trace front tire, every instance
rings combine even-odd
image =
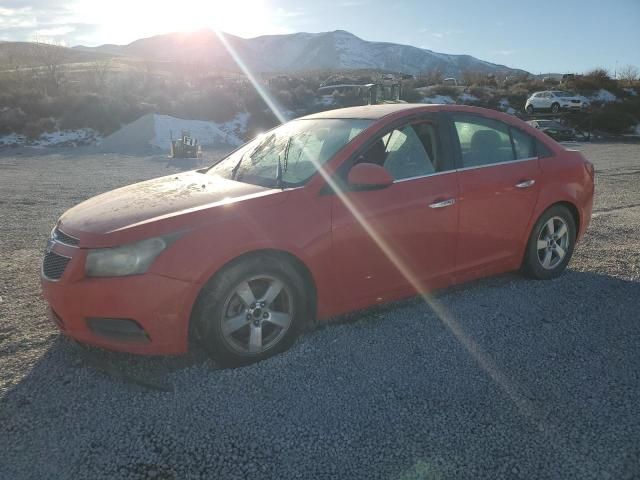
[[[528,105],[526,108],[526,111],[528,115],[533,115],[534,113],[534,107],[532,105]]]
[[[194,312],[195,327],[200,341],[211,357],[224,367],[237,367],[260,361],[286,350],[293,344],[309,312],[304,279],[286,260],[273,255],[263,254],[243,259],[228,267],[215,276],[212,282],[204,288]]]
[[[543,213],[534,226],[527,245],[522,270],[525,275],[531,278],[543,280],[554,278],[562,274],[570,260],[575,246],[576,236],[576,225],[574,217],[568,209],[560,204],[550,208]]]

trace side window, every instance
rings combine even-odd
[[[387,169],[394,179],[399,180],[431,174],[437,171],[440,164],[440,151],[437,134],[434,126],[429,123],[418,123],[397,128],[386,134],[375,142],[363,156],[363,161],[380,165]]]
[[[509,127],[501,122],[483,117],[455,115],[454,123],[460,145],[463,167],[473,167],[511,161],[515,159],[509,132]]]
[[[510,130],[513,142],[513,144],[516,156],[516,159],[524,159],[531,158],[536,156],[535,149],[534,138],[527,134],[515,128],[511,128]]]
[[[550,157],[553,155],[551,151],[540,141],[536,139],[535,144],[536,153],[539,158],[545,158]]]

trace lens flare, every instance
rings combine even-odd
[[[340,200],[382,252],[410,284],[417,293],[436,315],[441,322],[458,341],[477,363],[480,367],[507,396],[511,400],[522,415],[532,420],[538,429],[542,433],[557,446],[565,451],[571,448],[553,425],[548,422],[528,398],[523,388],[519,386],[502,372],[476,342],[466,334],[460,325],[446,307],[433,296],[420,280],[417,274],[397,255],[393,249],[366,219],[330,174],[315,159],[310,158],[314,165],[323,178],[336,194]],[[285,122],[286,118],[265,89],[260,85],[234,49],[226,40],[223,33],[218,33],[219,37],[231,56],[275,115],[281,122]]]

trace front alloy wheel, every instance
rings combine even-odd
[[[244,280],[233,290],[226,300],[223,310],[222,329],[223,338],[230,348],[242,355],[252,354],[256,355],[264,352],[275,346],[286,333],[291,325],[293,313],[292,295],[287,287],[278,279],[268,276],[259,276]]]
[[[204,287],[196,303],[192,317],[192,331],[203,346],[215,360],[223,366],[236,367],[260,361],[285,350],[294,342],[302,325],[313,316],[313,301],[305,279],[298,268],[286,258],[273,254],[264,253],[251,255],[237,260],[217,273]]]

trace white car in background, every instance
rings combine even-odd
[[[557,113],[563,110],[580,110],[590,107],[588,100],[584,97],[564,91],[554,90],[533,93],[527,100],[525,106],[525,110],[530,115],[537,111],[549,110],[553,113]]]

